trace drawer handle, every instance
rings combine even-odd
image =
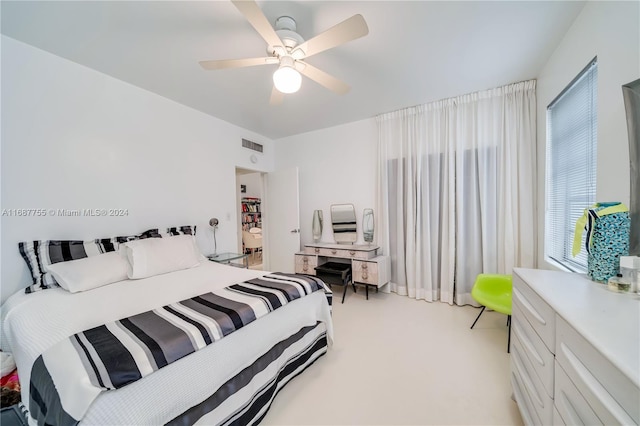
[[[513,389],[515,396],[515,400],[519,403],[517,404],[522,404],[523,409],[520,411],[524,421],[524,424],[528,425],[536,423],[532,419],[530,414],[524,404],[525,398],[521,389],[522,384],[521,383],[520,374],[517,374],[513,369],[511,375],[512,379]]]
[[[303,263],[306,264],[308,264],[309,261],[307,257],[304,257],[303,259]]]
[[[531,354],[535,359],[536,362],[542,366],[545,365],[544,361],[539,354],[537,350],[533,345],[527,335],[523,332],[521,332],[519,322],[514,320],[514,325],[513,329],[514,333],[518,339],[526,348],[527,352]]]
[[[303,265],[303,269],[302,267],[303,271],[305,271],[305,273],[308,269],[308,265]]]
[[[362,269],[365,270],[369,269],[368,268],[368,265],[365,263],[362,264]]]
[[[350,255],[352,255],[352,256],[356,254],[356,252],[354,251],[349,251]]]
[[[367,272],[363,272],[362,277],[364,280],[368,279],[368,275]]]
[[[562,401],[565,408],[566,408],[565,412],[569,417],[567,424],[573,424],[577,425],[582,424],[587,424],[579,415],[577,411],[571,402],[570,398],[566,394],[562,389],[560,392],[560,401]]]
[[[565,355],[568,362],[579,377],[580,377],[587,387],[605,407],[616,419],[621,424],[634,424],[634,421],[626,413],[618,403],[618,402],[614,400],[610,394],[591,373],[588,369],[563,341],[560,345],[562,351]]]
[[[314,251],[315,253],[319,253],[320,251],[320,249],[319,248],[315,248]]]
[[[525,297],[515,288],[513,288],[512,292],[523,306],[537,321],[543,325],[546,325],[546,321],[544,319],[535,309]]]
[[[331,249],[331,253],[334,254],[338,253],[337,252],[337,250],[335,249]]]

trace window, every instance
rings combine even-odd
[[[546,184],[545,253],[546,257],[573,271],[587,272],[587,255],[584,249],[584,235],[580,254],[574,258],[571,253],[576,220],[583,215],[584,209],[595,203],[596,191],[597,113],[597,57],[560,93],[560,95],[547,107]]]

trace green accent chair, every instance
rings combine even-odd
[[[511,317],[512,307],[512,276],[501,274],[479,274],[477,277],[471,292],[472,297],[479,303],[483,305],[480,313],[470,328],[473,328],[484,311],[487,307],[492,310],[507,315],[508,337],[507,352],[510,352]]]

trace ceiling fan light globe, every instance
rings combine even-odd
[[[297,92],[300,88],[302,79],[300,73],[292,67],[286,66],[282,66],[276,70],[273,75],[274,86],[275,86],[277,90],[283,93],[288,94]]]

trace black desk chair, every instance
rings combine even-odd
[[[355,285],[352,281],[351,264],[335,262],[329,262],[315,267],[316,276],[321,279],[326,283],[330,285],[342,285],[344,288],[342,299],[342,303],[344,303],[347,288],[350,283],[353,287],[355,293],[356,291]]]

